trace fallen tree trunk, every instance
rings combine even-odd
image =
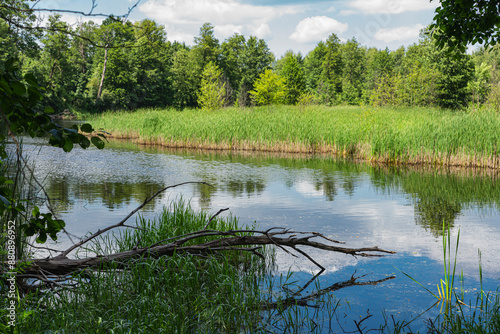
[[[166,187],[158,191],[130,213],[121,221],[98,231],[74,244],[64,251],[55,250],[61,254],[57,256],[44,259],[30,259],[26,261],[19,261],[23,265],[17,276],[21,278],[36,278],[46,282],[51,277],[60,279],[75,272],[93,268],[99,268],[112,263],[122,265],[128,261],[142,257],[156,258],[178,254],[206,255],[230,251],[239,251],[250,252],[258,256],[265,257],[257,251],[265,245],[273,245],[294,256],[293,251],[306,257],[323,271],[326,270],[302,249],[296,246],[303,246],[355,256],[370,257],[378,257],[395,252],[374,247],[362,248],[350,248],[334,245],[343,243],[329,238],[317,232],[302,232],[276,227],[264,231],[244,230],[221,231],[208,229],[213,220],[221,213],[229,209],[221,209],[209,219],[203,230],[196,231],[188,234],[169,238],[143,248],[137,248],[112,254],[99,254],[95,256],[84,258],[68,258],[70,253],[114,228],[123,227],[134,227],[125,224],[128,219],[161,193],[168,189],[187,184],[201,184],[210,185],[204,182],[185,182],[175,185]],[[192,244],[196,239],[209,237],[215,239],[197,244]],[[317,237],[331,244],[310,240]]]
[[[178,237],[175,241],[164,244],[157,244],[143,248],[138,248],[123,252],[106,255],[101,255],[80,259],[73,259],[65,257],[57,257],[49,259],[32,259],[30,265],[24,268],[24,274],[38,275],[42,271],[47,275],[67,275],[78,270],[98,267],[115,262],[122,263],[138,257],[148,257],[157,258],[163,256],[171,256],[175,253],[180,254],[188,253],[195,255],[204,255],[216,252],[235,251],[242,251],[251,252],[257,255],[263,257],[258,251],[263,245],[274,245],[289,253],[287,247],[305,256],[320,268],[325,269],[304,251],[296,246],[306,246],[327,251],[342,253],[354,256],[371,257],[383,256],[382,253],[391,254],[395,253],[375,247],[363,248],[353,248],[341,247],[309,240],[313,238],[321,238],[334,243],[342,243],[327,238],[321,234],[313,232],[304,232],[292,231],[280,228],[273,228],[266,231],[253,231],[249,230],[229,231],[202,230],[183,236]],[[189,241],[208,236],[220,237],[218,239],[194,245],[183,245]]]

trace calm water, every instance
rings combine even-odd
[[[375,280],[396,274],[395,279],[374,286],[351,287],[334,293],[342,305],[334,324],[340,323],[346,331],[355,330],[354,319],[358,321],[369,314],[373,316],[362,323],[368,328],[376,328],[383,322],[382,311],[398,320],[415,318],[435,302],[435,298],[400,272],[406,272],[433,291],[443,275],[441,228],[443,221],[451,228],[454,238],[460,229],[459,258],[457,272],[463,271],[469,296],[474,297],[474,289],[479,287],[478,248],[481,252],[485,289],[496,290],[500,283],[500,269],[498,255],[500,248],[500,187],[497,174],[470,170],[428,169],[391,169],[324,157],[171,150],[139,147],[128,142],[111,142],[103,151],[74,149],[70,154],[27,138],[25,151],[35,160],[37,175],[42,179],[69,231],[79,236],[117,222],[141,203],[147,196],[163,187],[186,181],[205,181],[215,186],[186,185],[161,195],[143,210],[144,217],[152,217],[171,201],[182,196],[196,209],[208,210],[214,214],[220,208],[229,207],[231,214],[240,218],[241,225],[257,222],[259,230],[277,226],[303,231],[317,231],[337,240],[345,241],[347,247],[378,246],[398,253],[381,258],[368,259],[304,249],[328,270],[318,279],[323,287],[348,279],[353,275],[368,275],[360,281]],[[296,258],[277,251],[278,272],[294,271],[301,281],[306,282],[317,269],[313,264],[303,257]],[[413,323],[412,329],[423,331],[425,319],[436,315],[439,309],[434,308]],[[65,248],[69,241],[61,237],[58,247]]]

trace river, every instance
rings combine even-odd
[[[351,287],[334,293],[343,306],[335,321],[347,329],[356,330],[354,322],[372,314],[362,325],[375,329],[383,322],[382,311],[398,320],[411,320],[432,306],[436,298],[402,273],[406,273],[437,294],[436,286],[443,277],[443,258],[442,227],[443,221],[450,227],[453,243],[460,230],[457,273],[463,272],[465,288],[471,298],[479,286],[479,268],[478,249],[482,252],[483,285],[486,290],[495,291],[500,283],[500,267],[498,257],[500,250],[500,189],[497,172],[484,170],[377,166],[324,156],[284,155],[262,153],[176,150],[139,146],[127,141],[111,141],[104,150],[75,148],[70,154],[46,145],[43,140],[25,138],[24,151],[34,163],[36,174],[44,183],[57,211],[66,222],[68,231],[78,237],[117,222],[142,203],[147,196],[164,187],[187,181],[205,181],[214,186],[187,185],[165,192],[145,207],[141,215],[151,219],[166,205],[182,196],[197,210],[207,210],[212,214],[225,207],[244,225],[256,223],[259,230],[277,226],[302,231],[316,231],[334,239],[346,242],[347,247],[378,247],[398,252],[381,258],[355,258],[351,256],[304,249],[327,269],[317,280],[323,286],[348,279],[355,273],[364,281],[381,279],[393,275],[397,277],[376,286]],[[294,272],[299,282],[305,282],[319,269],[302,255],[297,258],[277,250],[278,273]],[[413,331],[423,330],[427,318],[435,316],[440,310],[435,306],[412,324]],[[64,248],[71,242],[62,236],[55,247]]]

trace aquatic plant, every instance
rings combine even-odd
[[[396,164],[418,164],[475,166],[496,168],[500,167],[500,157],[498,147],[500,128],[500,114],[486,111],[477,112],[444,110],[429,108],[383,108],[352,106],[327,107],[311,105],[307,106],[274,106],[247,108],[228,108],[207,112],[199,110],[143,109],[132,112],[108,112],[98,116],[92,116],[91,122],[95,127],[104,129],[117,138],[132,138],[143,144],[160,145],[169,147],[309,153],[326,153],[340,155],[349,155],[369,161]]]

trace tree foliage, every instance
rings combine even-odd
[[[196,108],[200,106],[199,99],[202,87],[202,72],[210,62],[219,67],[223,75],[226,91],[225,105],[249,106],[252,102],[250,91],[255,91],[255,84],[260,75],[270,68],[285,81],[285,103],[295,104],[301,96],[307,96],[307,100],[329,105],[373,103],[379,105],[431,105],[449,108],[462,108],[472,101],[492,105],[500,90],[497,66],[491,58],[486,62],[489,76],[473,72],[481,63],[478,59],[495,53],[487,48],[471,57],[458,50],[439,51],[435,46],[446,35],[436,29],[431,40],[427,33],[420,41],[406,48],[402,47],[394,51],[368,48],[359,44],[355,38],[342,42],[335,33],[317,44],[313,50],[303,57],[290,51],[276,62],[265,41],[254,36],[246,37],[237,33],[223,41],[217,40],[214,26],[210,23],[203,24],[191,47],[184,44],[168,41],[166,28],[149,19],[133,23],[122,17],[109,17],[101,23],[87,22],[73,25],[63,22],[61,15],[50,16],[46,29],[38,30],[33,25],[36,18],[25,0],[9,0],[7,4],[0,4],[0,59],[19,58],[22,73],[32,73],[45,88],[43,104],[59,111],[72,108],[96,111],[150,107]],[[452,1],[443,1],[441,15],[454,6]],[[471,5],[482,1],[463,1],[454,8]],[[481,8],[484,15],[494,7]]]
[[[301,96],[304,92],[306,87],[305,74],[303,68],[301,65],[302,60],[300,54],[295,55],[293,52],[287,52],[287,54],[283,57],[282,61],[283,65],[280,71],[280,76],[284,79],[285,85],[285,103],[290,104],[296,104]]]
[[[284,104],[286,95],[286,88],[285,79],[279,76],[271,70],[269,69],[262,74],[258,76],[260,77],[255,81],[254,90],[250,91],[250,93],[253,102],[257,105]]]
[[[431,29],[437,30],[435,35],[437,45],[441,48],[447,46],[452,50],[457,49],[462,52],[465,52],[468,44],[481,44],[492,45],[498,43],[500,36],[500,4],[498,1],[484,0],[463,0],[459,1],[447,0],[442,0],[440,6],[436,9],[436,13]]]
[[[209,62],[205,67],[202,74],[201,84],[200,91],[198,95],[198,103],[201,108],[208,110],[213,110],[218,109],[223,107],[225,102],[226,86],[222,79],[222,72],[219,67],[212,62]]]

